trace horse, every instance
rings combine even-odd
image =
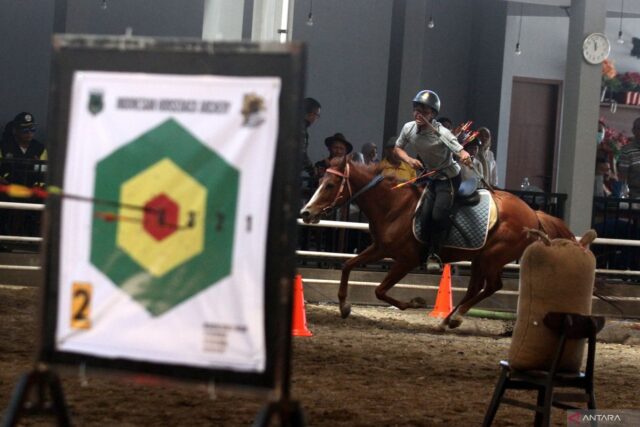
[[[347,261],[343,265],[338,295],[341,318],[348,318],[352,306],[347,302],[349,274],[354,267],[386,258],[395,260],[387,274],[375,290],[376,297],[402,310],[410,308],[427,308],[424,299],[417,297],[407,302],[398,300],[388,295],[388,291],[410,271],[420,265],[424,246],[413,234],[412,221],[421,192],[416,186],[409,185],[394,189],[394,180],[381,178],[375,167],[355,163],[346,157],[332,159],[330,167],[319,182],[319,186],[309,201],[299,212],[304,223],[317,223],[323,216],[353,199],[368,219],[372,243],[355,257]],[[443,320],[442,327],[457,328],[462,322],[462,316],[475,305],[502,288],[501,275],[505,264],[520,258],[526,247],[536,239],[526,232],[530,229],[543,231],[551,238],[567,238],[575,241],[575,237],[562,221],[541,211],[535,211],[519,198],[509,192],[493,189],[491,195],[497,206],[498,220],[489,232],[483,247],[472,250],[443,247],[440,256],[443,262],[471,261],[471,274],[466,293],[448,316]]]

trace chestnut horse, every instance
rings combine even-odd
[[[410,185],[391,190],[395,182],[387,178],[378,183],[374,181],[377,172],[374,168],[353,162],[346,157],[332,160],[315,193],[300,213],[304,223],[317,223],[322,216],[355,197],[355,202],[369,220],[369,227],[373,243],[355,257],[344,263],[338,295],[341,315],[344,319],[349,316],[351,308],[347,300],[349,274],[355,266],[388,258],[395,260],[384,280],[375,289],[376,297],[402,310],[409,308],[425,308],[426,302],[420,297],[407,302],[398,300],[388,295],[388,291],[411,270],[419,266],[424,246],[413,236],[412,221],[421,191]],[[508,192],[495,190],[491,193],[498,210],[498,221],[488,233],[485,245],[481,249],[470,250],[443,248],[440,255],[443,262],[448,263],[465,260],[471,261],[471,275],[466,294],[442,323],[453,329],[462,323],[462,316],[473,306],[502,288],[501,275],[504,265],[519,258],[527,246],[535,240],[527,235],[526,229],[541,229],[551,238],[575,238],[561,220],[540,211],[534,211],[522,200]]]

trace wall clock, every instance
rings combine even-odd
[[[582,47],[583,58],[590,64],[599,64],[605,60],[609,55],[611,47],[608,39],[606,35],[602,33],[592,33],[585,38]]]

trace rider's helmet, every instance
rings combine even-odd
[[[414,108],[418,104],[426,106],[431,108],[437,113],[439,113],[440,107],[440,100],[438,96],[435,92],[428,90],[423,90],[418,92],[414,98],[413,101]]]

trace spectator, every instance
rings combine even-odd
[[[471,164],[471,159],[469,154],[462,146],[451,132],[435,120],[435,116],[439,113],[441,104],[438,96],[434,91],[424,90],[417,93],[412,101],[413,107],[413,120],[405,124],[397,141],[394,149],[397,155],[415,169],[421,169],[425,167],[437,173],[432,176],[426,189],[428,196],[419,215],[423,225],[428,223],[429,236],[421,236],[423,241],[428,242],[427,270],[432,273],[442,271],[442,262],[439,256],[443,238],[449,229],[451,212],[455,190],[460,186],[460,167],[453,157],[454,153],[462,163]],[[410,156],[404,149],[411,146],[420,155],[421,160]]]
[[[351,155],[351,160],[355,163],[359,163],[363,164],[365,163],[364,156],[359,152],[353,152]]]
[[[480,178],[479,174],[483,176],[483,166],[480,160],[478,155],[480,146],[480,141],[476,138],[470,142],[465,145],[466,150],[473,159],[472,164],[475,168],[475,172],[472,167],[466,165],[462,165],[461,172],[461,180],[463,181],[471,179],[475,179],[479,184]]]
[[[385,142],[383,149],[383,154],[382,159],[379,164],[380,170],[383,176],[394,178],[396,181],[401,182],[407,181],[416,177],[416,171],[407,163],[401,160],[394,151],[395,143],[398,137],[394,136]]]
[[[304,98],[303,104],[304,112],[303,122],[304,120],[303,149],[303,169],[310,177],[314,177],[314,169],[308,154],[309,137],[308,128],[314,124],[320,117],[321,106],[319,102],[313,98]]]
[[[619,179],[629,187],[629,197],[633,199],[640,198],[640,116],[634,122],[632,127],[633,139],[621,149],[617,166]]]
[[[303,100],[303,124],[304,128],[302,138],[302,170],[307,176],[302,176],[301,200],[301,204],[304,205],[314,192],[317,185],[317,179],[315,169],[311,161],[308,153],[309,143],[309,135],[308,128],[314,124],[320,117],[321,105],[315,98],[308,97]],[[299,244],[301,248],[308,248],[309,242],[309,237],[308,230],[306,230],[298,235],[300,236]]]
[[[614,153],[609,149],[606,146],[603,142],[606,136],[607,131],[606,124],[602,118],[598,122],[598,129],[596,135],[597,146],[596,157],[596,163],[601,159],[606,159],[610,163],[610,167],[613,175],[616,175],[616,171],[617,167],[614,158]]]
[[[612,195],[613,191],[613,185],[614,180],[612,179],[611,168],[607,158],[599,158],[596,163],[594,194],[595,197],[607,197]]]
[[[2,177],[9,182],[22,185],[31,186],[42,183],[43,179],[41,175],[35,171],[40,170],[34,166],[35,162],[29,162],[26,160],[47,160],[47,152],[44,145],[33,138],[37,125],[32,114],[26,112],[22,112],[13,119],[12,136],[6,141],[1,150],[1,157],[4,159],[1,170]]]
[[[477,156],[478,161],[482,165],[481,172],[485,181],[492,186],[498,186],[497,171],[497,166],[493,152],[491,150],[492,138],[491,133],[488,128],[484,127],[478,128],[479,150]]]
[[[39,161],[47,160],[47,151],[42,143],[34,139],[37,124],[32,114],[23,112],[14,117],[11,137],[7,140],[0,150],[2,161],[0,172],[4,183],[8,183],[24,185],[29,187],[44,184],[44,178]],[[6,216],[6,230],[13,235],[28,235],[33,236],[39,234],[39,213],[31,211],[9,211]],[[28,202],[32,200],[21,199],[20,202]]]
[[[598,120],[598,129],[596,137],[596,139],[598,148],[604,139],[606,132],[606,124],[602,118]]]
[[[10,122],[7,122],[3,129],[2,134],[0,137],[0,148],[4,148],[12,139],[13,141],[13,121],[8,121]]]
[[[361,151],[365,164],[372,164],[378,162],[377,157],[377,146],[373,143],[366,143],[362,145]]]
[[[342,133],[337,133],[325,139],[325,144],[329,151],[329,156],[326,158],[315,163],[316,176],[318,179],[322,177],[329,166],[330,160],[336,157],[343,157],[352,152],[353,148],[352,144],[348,142]]]
[[[438,120],[439,123],[443,126],[449,130],[452,130],[453,128],[453,123],[451,119],[447,117],[439,117]]]

